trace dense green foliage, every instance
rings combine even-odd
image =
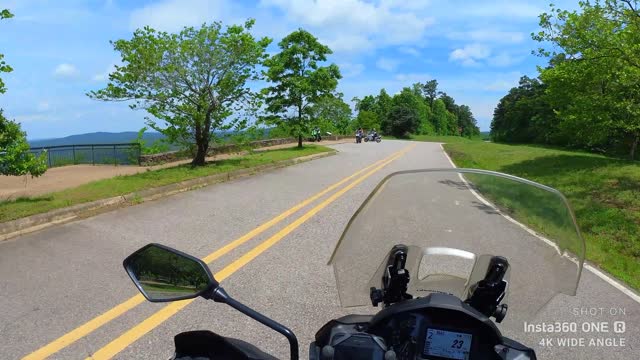
[[[562,10],[552,5],[550,12],[540,15],[541,31],[532,37],[553,49],[540,48],[536,53],[540,56],[550,58],[549,66],[540,69],[539,79],[522,78],[518,87],[511,90],[500,102],[495,111],[491,129],[492,138],[497,141],[510,142],[532,142],[582,148],[605,153],[618,154],[624,152],[635,158],[640,140],[640,48],[640,2],[636,0],[598,0],[590,2],[580,2],[580,9],[575,11]]]
[[[190,147],[194,151],[193,165],[204,165],[212,135],[215,131],[244,127],[246,120],[238,115],[239,110],[253,111],[259,107],[256,94],[247,87],[247,82],[260,78],[256,66],[266,59],[265,49],[271,42],[270,38],[255,39],[250,31],[255,21],[249,19],[243,26],[235,25],[223,29],[222,24],[218,22],[198,28],[186,27],[177,34],[162,33],[148,27],[134,31],[132,40],[120,40],[113,42],[114,49],[121,53],[123,64],[108,76],[110,81],[106,88],[88,93],[91,98],[108,101],[132,101],[131,108],[143,108],[154,117],[146,119],[149,126],[167,136],[170,142],[178,142]]]
[[[341,76],[338,66],[334,64],[326,66],[320,66],[332,52],[330,48],[320,43],[317,38],[303,29],[299,29],[284,37],[279,44],[280,52],[266,60],[264,64],[267,69],[265,73],[267,79],[271,84],[263,90],[268,113],[272,115],[265,118],[267,123],[286,127],[291,135],[298,137],[298,147],[302,147],[302,138],[318,120],[313,117],[315,111],[317,117],[321,111],[317,108],[321,102],[327,103],[327,98],[336,96],[335,91]]]
[[[635,162],[589,153],[546,148],[540,146],[499,144],[476,141],[463,141],[443,145],[457,166],[461,167],[485,169],[503,172],[530,179],[555,188],[565,194],[573,207],[579,227],[587,244],[586,251],[587,258],[635,288],[640,290],[640,210],[640,187],[640,169]]]
[[[352,111],[351,107],[343,101],[340,96],[328,96],[318,100],[316,104],[313,105],[311,111],[312,115],[312,119],[315,119],[318,125],[322,130],[341,135],[347,135],[351,133]]]
[[[443,92],[438,91],[438,84],[436,80],[431,80],[424,84],[417,83],[403,89],[391,98],[383,88],[377,96],[368,95],[360,99],[354,98],[358,115],[354,122],[354,128],[362,127],[366,129],[379,129],[385,134],[397,137],[408,137],[412,134],[433,135],[447,135],[471,137],[479,135],[479,130],[469,106],[456,104],[454,99]]]
[[[19,123],[10,120],[5,117],[2,109],[0,107],[0,175],[6,175],[17,176],[29,174],[34,177],[42,175],[47,169],[43,152],[38,158],[28,152],[29,148],[26,138],[26,134],[21,128]],[[13,70],[3,59],[4,55],[0,53],[0,73],[7,73]],[[13,17],[13,14],[6,9],[0,11],[0,20]],[[5,93],[7,89],[1,77],[0,80],[0,94]]]

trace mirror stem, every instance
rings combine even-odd
[[[230,297],[222,287],[218,286],[211,293],[207,298],[215,301],[216,302],[224,303],[268,327],[278,332],[286,337],[289,342],[290,348],[290,356],[292,360],[299,360],[299,348],[298,341],[295,335],[291,330],[275,321],[261,314]]]

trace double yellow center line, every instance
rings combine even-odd
[[[364,173],[364,174],[316,206],[271,237],[261,243],[214,275],[217,280],[222,281],[268,249],[320,211],[343,195],[348,191],[410,150],[415,145],[411,145],[367,167],[366,167],[330,186],[254,229],[246,234],[203,258],[206,263],[212,262],[267,230],[301,209],[335,189]],[[145,297],[138,294],[32,353],[24,357],[23,360],[44,359],[70,345],[143,302]],[[169,304],[94,353],[91,359],[109,359],[172,316],[194,300],[188,300]]]

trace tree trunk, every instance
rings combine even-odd
[[[636,133],[631,147],[630,154],[631,160],[635,160],[635,156],[638,145],[640,141],[640,133]]]
[[[201,166],[205,165],[205,159],[207,154],[209,142],[208,137],[203,134],[203,130],[200,123],[196,122],[195,131],[196,150],[196,154],[194,158],[191,163],[194,166]]]
[[[197,151],[195,156],[191,164],[195,166],[201,166],[205,165],[206,160],[205,159],[207,154],[208,148],[208,141],[202,141],[202,139],[199,139],[197,145]]]
[[[302,142],[302,134],[299,134],[298,137],[298,148],[302,148],[303,147]]]

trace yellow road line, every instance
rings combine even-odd
[[[339,198],[351,189],[390,163],[403,155],[416,145],[410,145],[386,161],[332,195],[271,237],[260,244],[215,274],[215,278],[220,282],[227,278],[252,260],[277,243],[286,236],[327,206]],[[124,349],[155,328],[195,300],[195,299],[176,302],[167,305],[157,312],[150,316],[103,347],[85,360],[103,360],[110,359]]]
[[[44,346],[22,358],[22,360],[35,360],[44,359],[72,344],[142,303],[145,299],[140,293],[128,299],[120,304],[90,320]],[[241,237],[235,240],[203,258],[206,263],[210,263],[216,259],[224,255],[275,225],[306,206],[362,173],[391,158],[399,153],[399,151],[366,167],[345,178],[289,209],[265,223],[262,224]]]

